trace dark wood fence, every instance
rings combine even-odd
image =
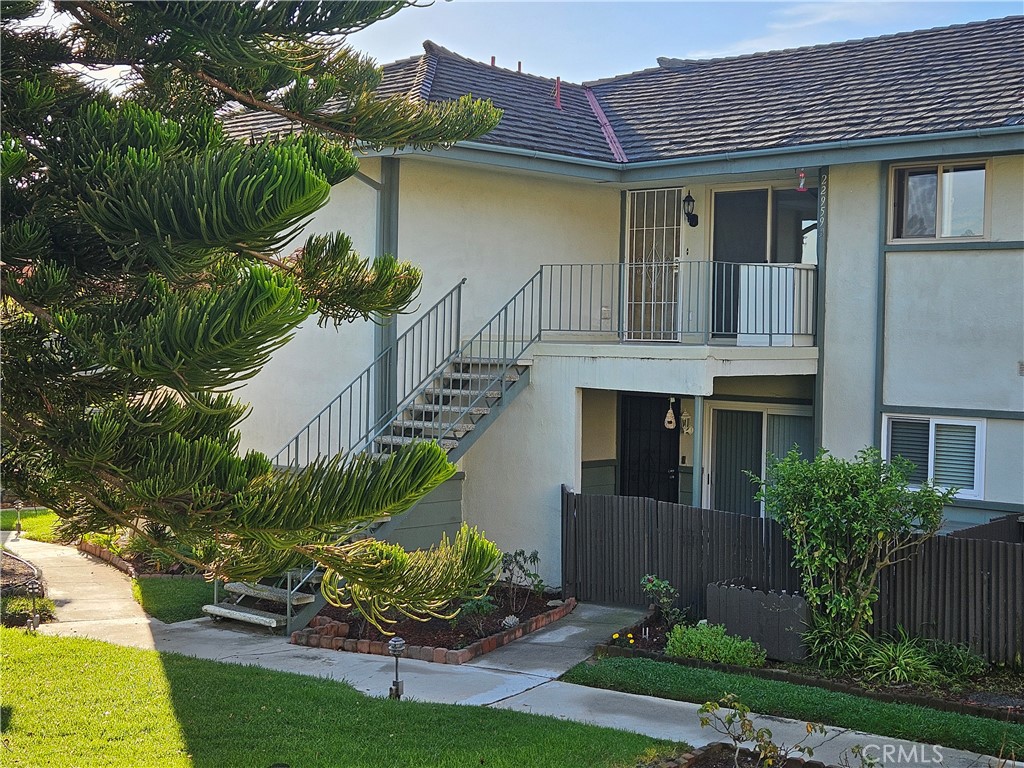
[[[641,578],[650,572],[668,580],[680,590],[681,601],[695,618],[706,616],[706,585],[727,580],[764,590],[799,592],[799,572],[792,566],[793,552],[776,521],[632,497],[579,495],[562,488],[562,553],[564,594],[584,601],[639,606],[647,605],[639,586]],[[991,661],[1020,665],[1024,656],[1024,544],[964,537],[965,531],[956,537],[940,536],[925,541],[914,559],[886,570],[880,579],[880,597],[875,607],[874,634],[893,633],[901,626],[914,635],[967,644]],[[999,530],[982,526],[984,535],[995,536]],[[1013,529],[1007,521],[1006,535]]]

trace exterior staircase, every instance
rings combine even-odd
[[[536,301],[540,286],[538,273],[467,342],[461,339],[461,291],[464,279],[422,316],[278,452],[273,463],[282,468],[298,469],[323,456],[364,451],[387,454],[406,444],[421,440],[435,440],[454,462],[463,456],[472,444],[529,383],[530,362],[523,355],[540,334]],[[327,604],[319,589],[322,574],[314,567],[305,571],[293,571],[253,583],[229,583],[222,586],[228,597],[222,601],[217,587],[213,602],[202,610],[216,620],[232,619],[290,633],[305,626]],[[367,529],[366,535],[387,539],[398,527],[400,519],[388,517]],[[397,406],[392,409],[371,408],[372,392],[389,392]],[[279,606],[277,611],[266,610],[269,602]]]

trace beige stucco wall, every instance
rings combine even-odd
[[[613,460],[617,458],[617,437],[616,433],[618,396],[616,391],[584,389],[581,394],[582,441],[581,446],[581,461]]]
[[[1024,174],[1024,154],[992,158],[989,163],[989,172],[991,176],[991,186],[988,201],[990,207],[991,235],[992,240],[1009,241],[1024,241]]]
[[[825,301],[824,350],[822,373],[822,445],[837,456],[849,457],[874,442],[877,305],[877,275],[881,226],[879,201],[884,189],[882,170],[878,163],[831,167],[829,182]]]
[[[370,363],[373,353],[373,324],[363,321],[319,328],[314,315],[300,327],[292,340],[276,353],[262,371],[238,392],[239,398],[252,404],[250,416],[241,424],[242,450],[252,448],[273,454],[278,450]],[[354,177],[332,188],[329,200],[295,242],[282,249],[286,254],[312,234],[342,230],[350,236],[357,251],[368,257],[375,255],[377,196],[372,188]],[[379,180],[379,160],[366,158],[361,165],[362,173]]]
[[[982,251],[919,253],[892,252],[887,257],[884,397],[885,405],[898,405],[1024,411],[1024,380],[1018,374],[1018,363],[1024,354],[1024,255],[1023,251]]]
[[[402,158],[400,167],[399,250],[401,257],[424,266],[423,308],[429,307],[465,276],[469,279],[463,290],[463,327],[470,335],[499,310],[543,263],[616,263],[619,259],[619,191],[590,183],[572,183],[550,180],[544,177],[485,170],[418,159]],[[414,318],[401,318],[398,329],[403,330]]]

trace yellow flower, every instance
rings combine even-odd
[[[630,645],[631,644],[635,643],[635,640],[631,638],[629,640]]]
[[[628,633],[627,636],[629,638],[633,638],[633,637],[632,633]]]
[[[619,633],[614,633],[612,636],[612,640],[619,639],[620,636]]]

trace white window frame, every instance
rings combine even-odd
[[[888,186],[887,244],[923,244],[985,241],[990,239],[991,205],[991,169],[989,159],[964,159],[951,161],[911,163],[890,166]],[[982,166],[985,173],[985,184],[983,206],[983,228],[980,234],[969,236],[942,236],[940,225],[942,216],[943,182],[943,171],[960,168]],[[936,235],[929,237],[896,237],[895,233],[897,217],[896,202],[898,198],[896,185],[899,172],[909,170],[934,170],[937,175],[936,200]]]
[[[885,461],[890,461],[890,426],[892,421],[915,421],[925,423],[929,425],[928,450],[928,465],[926,475],[931,481],[934,477],[935,447],[935,425],[950,425],[971,426],[975,427],[975,446],[974,489],[960,489],[955,496],[959,499],[971,499],[980,500],[984,498],[984,456],[986,423],[986,419],[970,419],[912,414],[884,414],[883,418],[882,431],[882,454]]]

